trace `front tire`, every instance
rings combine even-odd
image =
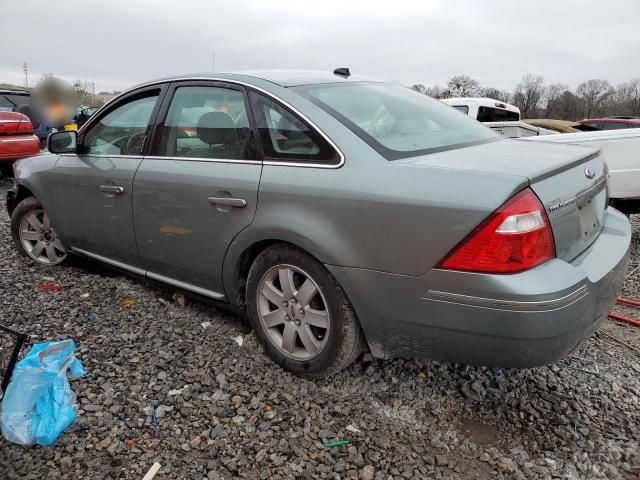
[[[247,283],[247,312],[253,328],[265,351],[275,363],[297,375],[316,378],[329,376],[349,366],[364,349],[365,343],[360,327],[352,307],[344,292],[335,279],[320,263],[299,249],[285,244],[278,244],[268,248],[257,257],[250,270]]]
[[[51,266],[60,264],[66,260],[67,254],[66,249],[58,237],[50,222],[48,215],[35,197],[28,197],[21,201],[12,213],[11,224],[12,238],[20,254],[30,258],[41,264]]]

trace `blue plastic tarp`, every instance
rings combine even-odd
[[[23,445],[36,445],[47,446],[53,444],[62,432],[75,420],[77,408],[75,404],[76,397],[70,387],[67,377],[67,370],[74,377],[84,376],[85,371],[80,361],[74,356],[75,342],[71,339],[58,342],[47,342],[33,345],[25,357],[16,364],[11,381],[3,397],[0,415],[0,425],[2,434],[6,440]]]

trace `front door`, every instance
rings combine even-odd
[[[62,233],[66,246],[89,255],[139,268],[141,264],[136,245],[132,220],[132,196],[133,178],[142,160],[142,154],[154,115],[157,111],[161,88],[138,90],[103,112],[82,131],[79,137],[78,154],[62,154],[58,160],[49,180],[54,193],[51,204],[48,208],[49,214],[58,231]]]
[[[252,132],[245,90],[237,85],[202,81],[176,83],[171,86],[159,115],[159,121],[155,131],[151,156],[145,157],[134,179],[133,214],[138,249],[148,276],[214,298],[223,299],[222,266],[227,247],[235,236],[252,222],[256,210],[258,189],[262,166],[255,149],[256,141]]]

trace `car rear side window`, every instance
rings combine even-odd
[[[452,109],[453,108],[461,112],[466,115],[468,115],[469,111],[469,107],[466,105],[452,105]]]
[[[359,82],[357,83],[335,83],[297,87],[296,90],[324,109],[360,137],[389,161],[498,140],[497,134],[469,117],[461,115],[448,105],[404,87],[388,84]]]
[[[250,127],[243,92],[238,90],[211,86],[184,86],[176,89],[160,133],[160,140],[157,155],[161,156],[212,159],[236,159],[240,160],[255,159],[255,151],[251,143]]]
[[[512,121],[520,121],[519,113],[506,110],[491,107],[481,106],[478,110],[477,120],[481,122],[489,122]]]
[[[314,129],[287,109],[263,95],[250,91],[251,104],[255,119],[258,132],[266,159],[291,162],[297,162],[327,164],[338,164],[341,160],[335,149]]]
[[[632,128],[633,126],[624,122],[618,122],[604,121],[602,127],[603,129],[608,130],[610,130]]]
[[[94,123],[83,137],[84,154],[116,156],[120,155],[137,156],[142,154],[152,113],[157,102],[159,92],[150,93],[141,98],[139,97],[118,106]]]

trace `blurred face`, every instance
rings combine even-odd
[[[49,77],[38,83],[33,92],[33,98],[36,108],[41,114],[46,122],[52,126],[59,128],[72,121],[74,117],[77,108],[76,101],[76,93],[71,85],[64,81],[53,77]]]

